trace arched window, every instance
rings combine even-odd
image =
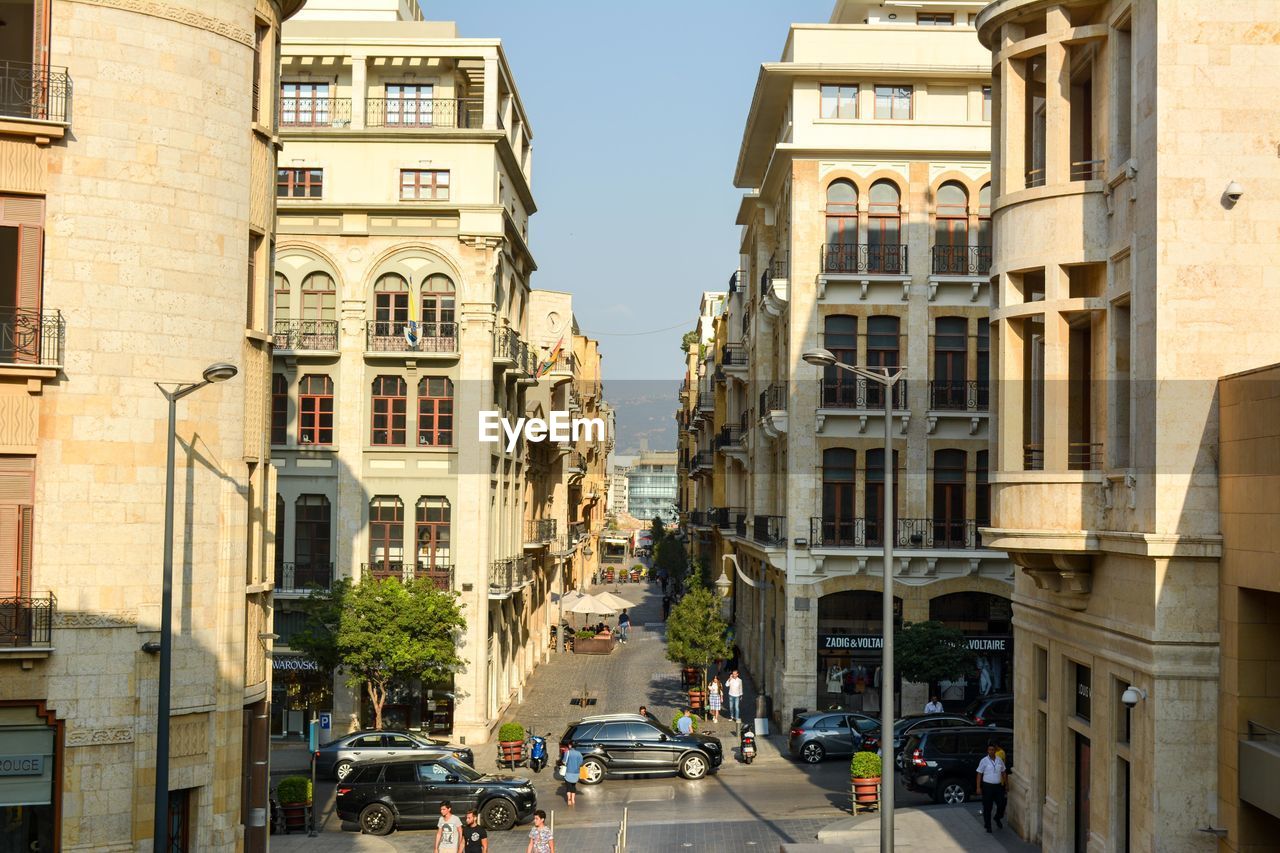
[[[333,278],[325,272],[313,272],[305,277],[302,283],[301,304],[302,313],[300,335],[302,348],[318,350],[337,350],[336,291]]]
[[[901,220],[900,194],[896,185],[889,181],[881,180],[872,185],[869,195],[869,214],[867,271],[890,274],[901,274],[906,272],[905,255],[901,242],[900,226]]]
[[[857,191],[851,180],[839,179],[832,182],[827,188],[826,201],[826,243],[824,251],[824,267],[826,272],[856,272],[858,232]]]
[[[963,450],[945,449],[935,451],[933,470],[933,548],[962,548],[966,546],[968,525],[965,516],[965,478],[966,454]]]
[[[456,348],[455,302],[455,285],[448,276],[441,274],[434,274],[427,277],[423,283],[421,297],[421,319],[423,326],[421,330],[421,349],[441,351],[450,351]]]
[[[895,368],[900,365],[900,321],[898,317],[889,315],[879,315],[868,318],[866,359],[868,367]],[[867,383],[866,404],[868,408],[880,408],[884,407],[883,385],[874,382]],[[894,401],[896,407],[905,408],[905,386],[901,381],[895,386],[896,394]]]
[[[840,364],[857,365],[857,317],[845,315],[832,315],[825,318],[823,342],[826,348],[834,354]],[[822,406],[849,408],[857,407],[857,377],[849,371],[831,366],[824,368],[822,399]]]
[[[288,380],[284,374],[274,373],[272,379],[271,438],[272,445],[285,445],[287,441],[288,397]]]
[[[968,201],[966,189],[958,183],[948,182],[940,186],[936,195],[935,214],[935,239],[933,251],[933,273],[959,275],[972,274],[968,258]]]
[[[885,472],[884,467],[884,448],[868,450],[865,456],[865,489],[864,494],[865,544],[869,546],[882,546],[886,528],[883,509]],[[892,502],[893,511],[888,526],[892,530],[897,510],[900,479],[898,465],[898,454],[896,449],[893,454],[894,475]]]
[[[274,302],[273,311],[274,333],[277,335],[288,332],[288,325],[291,318],[291,287],[287,277],[277,271],[274,278]]]
[[[833,448],[823,451],[822,462],[823,501],[821,542],[823,546],[837,545],[851,546],[859,544],[861,537],[856,529],[855,486],[856,452],[847,448]]]
[[[443,580],[443,588],[448,588],[450,561],[450,534],[451,508],[448,500],[443,497],[422,497],[417,501],[415,525],[417,570],[420,576],[432,577],[439,586]]]
[[[410,291],[408,281],[403,277],[394,273],[388,273],[379,277],[375,283],[374,296],[375,320],[375,337],[400,337],[409,318],[409,303]]]
[[[369,507],[369,571],[376,577],[403,577],[403,559],[404,521],[402,500],[394,496],[376,496],[371,501]]]
[[[420,379],[418,390],[419,407],[418,418],[418,446],[452,447],[453,403],[453,386],[449,377],[425,376]]]
[[[935,409],[964,410],[970,406],[967,391],[967,319],[963,317],[938,317],[935,321],[934,347],[935,353],[934,375],[931,384],[930,407]]]
[[[302,377],[299,386],[299,404],[298,411],[299,433],[299,444],[327,446],[333,444],[334,394],[334,384],[329,376],[321,374],[309,374]]]
[[[405,380],[399,376],[378,376],[373,380],[371,403],[372,432],[370,443],[375,446],[404,446],[406,435],[407,388]]]
[[[977,245],[978,263],[978,273],[984,275],[990,271],[992,244],[991,215],[991,184],[986,184],[980,189],[979,200]]]
[[[326,495],[299,495],[295,505],[294,589],[303,589],[311,587],[328,589],[331,578],[331,507]]]

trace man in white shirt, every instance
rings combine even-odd
[[[729,714],[732,719],[736,721],[740,720],[740,704],[743,693],[743,683],[739,676],[738,672],[736,669],[731,672],[730,676],[725,682],[726,692],[729,699]]]
[[[1007,776],[1007,769],[1004,762],[997,754],[997,745],[993,742],[988,742],[987,754],[979,763],[976,773],[976,787],[983,801],[982,814],[985,828],[988,833],[992,832],[991,823],[992,803],[996,805],[995,823],[997,828],[1001,828],[1007,802],[1006,792]]]
[[[434,853],[460,853],[463,841],[462,836],[462,824],[459,818],[453,814],[450,801],[445,800],[440,807],[440,816],[435,840]]]
[[[927,714],[943,713],[944,709],[936,694],[924,707],[924,713]]]

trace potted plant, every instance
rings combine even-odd
[[[851,777],[855,812],[859,809],[870,809],[878,807],[882,768],[881,757],[873,752],[861,751],[855,753],[851,760]]]
[[[310,778],[299,775],[287,776],[279,782],[277,788],[277,795],[284,818],[286,832],[294,829],[306,830],[308,813],[312,803],[312,787]]]
[[[695,680],[695,686],[691,687],[688,691],[689,704],[691,709],[699,711],[703,710],[704,691],[698,686]]]
[[[518,723],[511,722],[501,725],[498,733],[501,761],[516,764],[523,760],[523,753],[525,734],[523,726]]]

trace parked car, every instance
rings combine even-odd
[[[450,801],[455,814],[461,815],[476,807],[481,822],[489,830],[502,831],[530,818],[536,808],[536,795],[531,780],[517,776],[483,774],[444,750],[425,748],[412,754],[364,760],[355,765],[336,789],[336,812],[341,820],[357,822],[362,832],[385,836],[398,827],[421,826],[433,827],[438,823],[440,804],[446,800]]]
[[[317,765],[317,774],[322,778],[332,778],[343,782],[355,762],[369,758],[399,755],[408,752],[426,749],[437,749],[446,751],[467,764],[474,767],[474,754],[470,747],[452,744],[417,733],[387,730],[364,730],[340,737],[321,746],[314,754]]]
[[[1013,696],[1009,694],[993,694],[974,700],[965,710],[963,714],[977,725],[1008,727],[1013,727]]]
[[[636,714],[608,714],[587,717],[568,726],[560,741],[560,759],[557,763],[557,774],[571,740],[584,756],[580,779],[583,784],[596,784],[608,776],[677,773],[686,779],[700,779],[720,766],[724,758],[720,739],[705,735],[677,733],[653,719]]]
[[[963,803],[974,794],[977,765],[986,754],[988,742],[994,741],[1005,750],[1007,767],[1013,767],[1013,731],[1008,728],[970,726],[925,730],[910,735],[903,750],[904,765],[901,777],[907,790],[930,794],[936,802],[952,804]]]
[[[811,764],[819,763],[829,755],[849,755],[863,748],[865,733],[879,730],[879,721],[867,715],[842,711],[800,713],[792,721],[788,743],[790,755]]]
[[[958,714],[943,713],[939,714],[921,714],[904,716],[896,720],[894,726],[893,753],[897,767],[903,767],[902,749],[909,734],[916,731],[958,726],[968,726],[973,723],[968,717]],[[880,729],[878,723],[874,729],[864,734],[862,749],[870,751],[880,750]]]

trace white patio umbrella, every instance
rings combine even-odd
[[[600,596],[586,594],[579,599],[571,606],[566,608],[565,612],[577,614],[592,615],[613,615],[620,609],[602,600]]]
[[[577,588],[561,595],[559,602],[566,612],[573,612],[568,609],[587,595]]]
[[[636,608],[635,604],[618,595],[608,591],[596,593],[594,597],[613,606],[617,610]]]

